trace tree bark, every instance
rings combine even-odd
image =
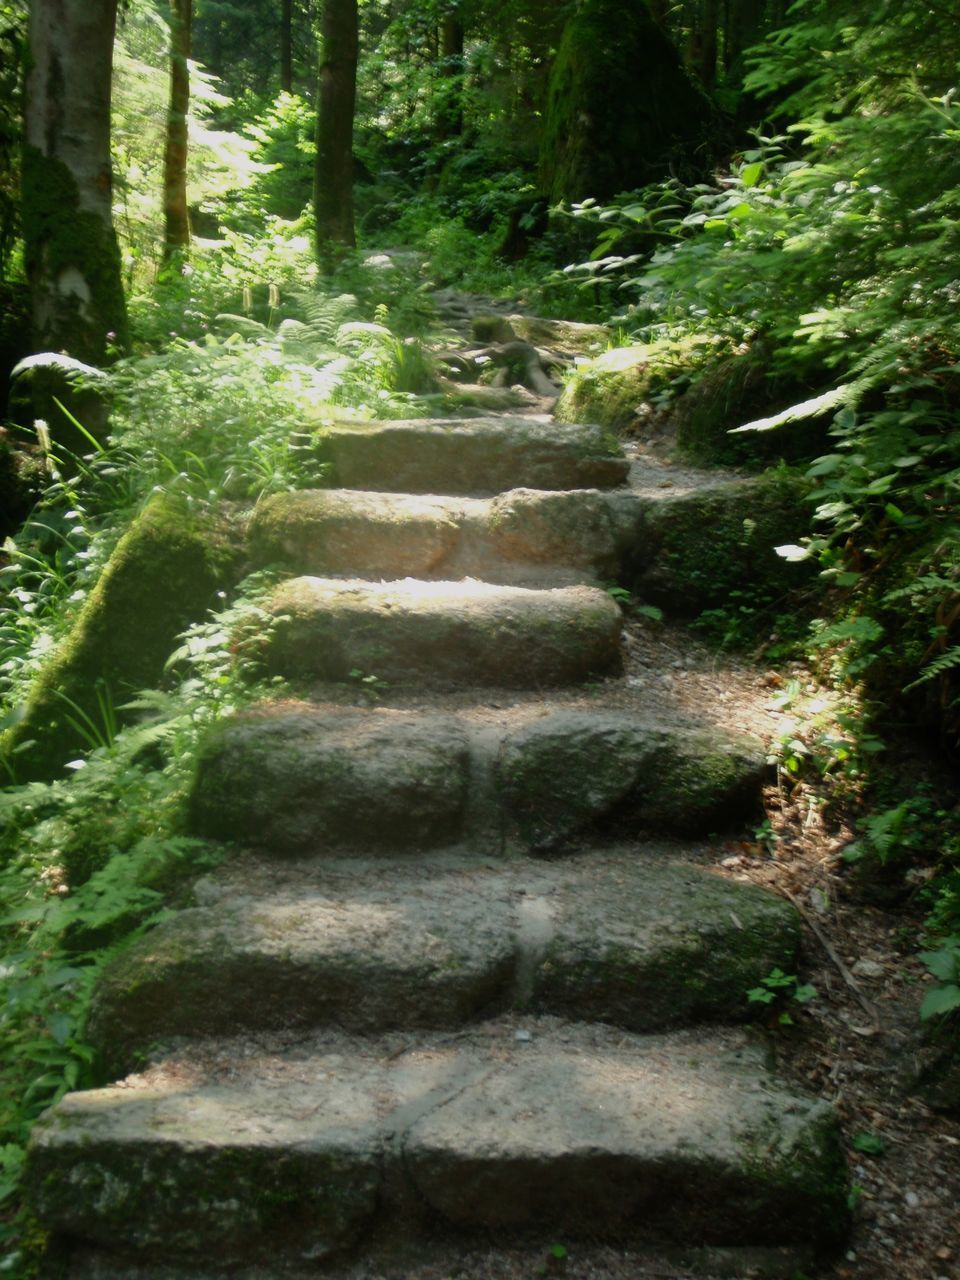
[[[710,144],[716,133],[717,117],[711,101],[683,68],[678,51],[657,24],[646,2],[625,6],[621,0],[583,0],[570,11],[551,71],[541,137],[539,191],[553,203],[594,197],[600,201],[658,179],[675,170],[678,176],[697,180],[710,162]]]
[[[700,35],[699,64],[698,68],[702,84],[708,92],[712,92],[716,85],[718,50],[718,38],[720,14],[720,0],[704,0],[701,15],[702,26]]]
[[[171,51],[170,56],[170,94],[167,121],[164,167],[164,230],[163,262],[167,263],[176,254],[186,250],[190,241],[190,233],[186,183],[188,147],[189,73],[189,60],[191,48],[192,0],[170,0]]]
[[[442,139],[461,136],[463,128],[464,27],[457,10],[449,10],[442,16],[440,28],[440,71],[442,79],[437,127],[438,136]]]
[[[317,259],[328,273],[347,249],[355,246],[353,206],[353,131],[358,53],[358,0],[324,0],[322,8],[319,101],[314,194]]]
[[[112,179],[110,149],[110,108],[112,57],[118,0],[33,0],[30,17],[30,70],[26,84],[22,186],[25,256],[31,296],[34,349],[64,351],[89,363],[101,363],[110,343],[123,348],[127,341],[127,324],[118,247],[112,221]]]
[[[280,52],[280,83],[281,91],[291,93],[293,80],[292,65],[292,36],[293,0],[282,0],[281,9]]]
[[[725,59],[728,69],[737,66],[746,48],[757,42],[763,29],[764,9],[764,0],[734,0],[730,7],[730,14],[726,38],[726,54]]]

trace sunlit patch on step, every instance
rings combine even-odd
[[[620,609],[605,591],[585,586],[541,590],[491,585],[480,581],[438,582],[409,579],[388,583],[303,577],[284,582],[266,606],[275,619],[264,656],[269,670],[280,674],[343,681],[355,668],[389,681],[430,685],[558,686],[618,670],[621,662],[619,643],[622,624]]]

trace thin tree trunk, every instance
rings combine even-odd
[[[164,165],[164,233],[163,262],[168,262],[174,254],[183,252],[189,245],[190,235],[186,185],[188,144],[189,74],[189,61],[191,45],[192,0],[171,0],[170,9],[171,32],[170,75],[170,92]]]
[[[759,40],[763,28],[764,10],[764,0],[736,0],[732,3],[727,36],[727,66],[732,67],[737,65],[745,49]]]
[[[458,13],[452,10],[442,17],[440,29],[440,69],[443,82],[441,92],[441,104],[437,122],[438,134],[441,139],[460,136],[463,131],[463,92],[464,50],[464,29]]]
[[[32,297],[33,342],[36,350],[62,350],[91,363],[102,362],[108,344],[126,346],[127,324],[119,254],[112,219],[112,178],[110,148],[110,110],[112,57],[118,0],[33,0],[30,15],[30,70],[26,85],[22,185],[25,256]]]
[[[329,272],[344,249],[355,246],[353,210],[353,131],[358,53],[358,0],[324,0],[321,19],[321,53],[314,198],[316,221],[316,243],[318,262]]]
[[[665,31],[668,29],[669,0],[650,0],[649,6],[654,18],[659,26]]]
[[[701,81],[708,92],[712,92],[716,85],[718,46],[718,34],[720,11],[720,0],[704,0],[701,15],[701,33],[699,53],[699,70]]]
[[[280,52],[280,84],[281,90],[288,93],[292,93],[292,34],[293,0],[282,0],[281,11]]]
[[[702,0],[690,0],[684,7],[684,13],[687,24],[687,38],[684,56],[684,61],[688,69],[699,72],[702,58]]]

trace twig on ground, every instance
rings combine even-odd
[[[790,891],[782,887],[780,892],[793,904],[840,974],[846,984],[853,992],[860,1006],[872,1021],[874,1031],[879,1032],[881,1028],[880,1016],[874,1005],[866,998],[849,969],[838,954],[818,923]]]

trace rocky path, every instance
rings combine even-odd
[[[259,506],[249,529],[251,563],[287,565],[259,642],[269,669],[292,678],[304,697],[267,703],[220,725],[203,748],[190,809],[194,833],[237,847],[221,869],[197,884],[194,901],[119,956],[101,980],[90,1029],[119,1082],[65,1099],[38,1127],[28,1164],[32,1204],[68,1277],[357,1276],[372,1256],[394,1277],[426,1275],[431,1250],[533,1244],[562,1267],[557,1241],[607,1242],[652,1252],[665,1275],[681,1264],[728,1275],[791,1274],[844,1235],[846,1182],[832,1111],[781,1082],[740,1022],[748,1010],[745,992],[777,965],[792,972],[800,925],[792,906],[759,888],[718,878],[701,865],[698,841],[751,815],[764,779],[764,744],[623,678],[622,616],[603,585],[642,545],[662,481],[630,462],[598,428],[562,427],[534,414],[332,427],[324,443],[336,487],[275,497]],[[343,688],[368,677],[369,705],[350,705]]]

